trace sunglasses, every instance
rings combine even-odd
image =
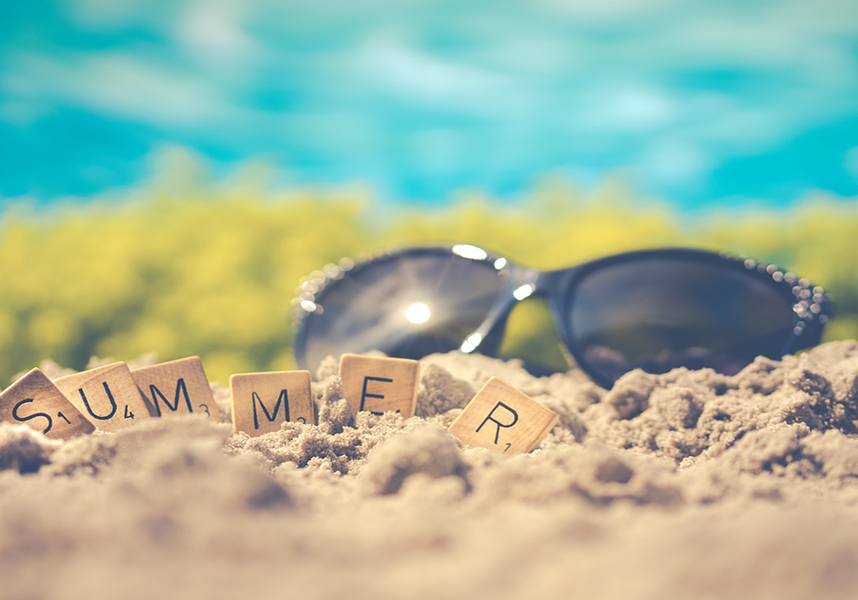
[[[737,256],[694,249],[654,249],[618,254],[560,270],[542,271],[517,264],[470,244],[396,249],[355,262],[347,258],[312,274],[300,287],[292,305],[295,322],[294,352],[299,367],[314,370],[326,356],[380,350],[388,356],[417,359],[435,352],[498,354],[508,314],[519,302],[531,297],[545,298],[558,334],[575,363],[601,386],[609,389],[622,374],[637,368],[657,375],[681,366],[693,369],[708,367],[725,374],[735,374],[760,355],[775,359],[819,343],[823,327],[833,312],[831,299],[820,287],[772,265]]]

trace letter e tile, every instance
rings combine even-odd
[[[150,418],[150,413],[126,363],[118,362],[56,379],[54,383],[77,409],[101,431],[117,431],[128,427],[141,420]]]
[[[400,413],[403,418],[409,418],[414,415],[416,400],[419,366],[417,361],[408,359],[362,356],[344,353],[340,359],[339,374],[343,383],[343,393],[354,414],[364,409],[378,415],[391,410]]]
[[[141,393],[154,408],[156,416],[165,416],[187,414],[202,414],[214,422],[220,422],[220,417],[201,359],[197,357],[191,357],[137,369],[131,371],[132,376]]]
[[[448,429],[466,445],[482,447],[509,454],[530,452],[539,444],[558,420],[558,415],[520,391],[499,379],[492,377],[478,392]]]
[[[289,421],[315,424],[310,371],[296,371],[237,374],[231,376],[230,383],[232,402],[233,428],[234,432],[243,431],[252,437],[279,430],[282,422]]]
[[[49,439],[67,439],[78,435],[92,433],[95,429],[94,425],[86,419],[40,369],[33,369],[0,394],[0,421],[21,425],[26,425],[45,434]]]

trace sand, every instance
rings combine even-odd
[[[696,599],[719,598],[856,598],[858,588],[858,342],[838,342],[778,362],[761,358],[734,377],[681,369],[659,376],[630,372],[608,393],[577,371],[535,379],[517,364],[479,356],[435,355],[423,359],[416,417],[352,415],[341,395],[334,361],[322,364],[316,386],[319,426],[285,423],[282,430],[255,439],[194,417],[151,420],[124,431],[55,442],[27,429],[0,423],[0,598],[21,600],[59,598],[421,598]],[[510,458],[484,449],[466,449],[444,430],[483,382],[494,374],[561,414],[560,421],[535,452]],[[214,383],[217,400],[227,418],[229,390]]]

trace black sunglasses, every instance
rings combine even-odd
[[[822,288],[771,265],[738,256],[692,249],[654,249],[618,254],[565,269],[543,272],[519,265],[470,244],[393,250],[355,262],[347,259],[310,274],[293,301],[295,324],[294,350],[298,366],[315,370],[326,356],[380,350],[389,356],[417,359],[432,353],[456,350],[495,355],[499,349],[507,317],[517,303],[529,297],[545,297],[559,335],[575,362],[599,385],[609,388],[624,373],[638,367],[650,373],[664,373],[676,367],[708,368],[733,375],[760,355],[777,358],[817,344],[832,312],[832,301]]]

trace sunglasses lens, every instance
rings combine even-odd
[[[664,373],[675,367],[701,368],[709,367],[726,374],[734,374],[759,355],[779,357],[791,334],[794,318],[791,301],[776,288],[752,273],[739,271],[724,263],[687,258],[643,257],[599,268],[584,276],[575,287],[567,301],[565,317],[579,356],[590,370],[604,382],[612,382],[625,372],[637,368],[653,373]]]
[[[458,348],[466,337],[483,322],[499,290],[501,282],[497,270],[489,263],[446,253],[425,251],[382,258],[349,272],[340,280],[330,283],[316,301],[323,311],[308,315],[304,322],[303,352],[298,347],[298,361],[313,371],[326,356],[379,350],[392,357],[419,358],[435,352],[445,352]]]

